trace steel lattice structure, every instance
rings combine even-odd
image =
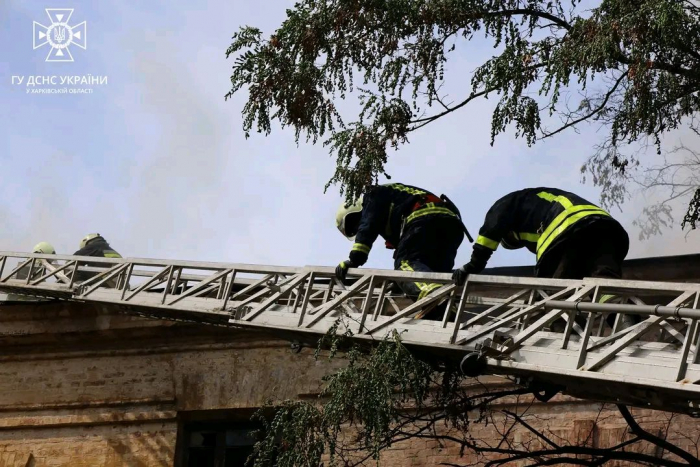
[[[118,259],[0,252],[0,292],[94,304],[109,312],[122,312],[153,318],[261,330],[286,339],[312,343],[336,325],[338,332],[352,331],[352,339],[372,343],[397,330],[406,345],[438,358],[458,361],[468,354],[486,362],[485,373],[516,376],[522,384],[531,384],[534,389],[555,389],[580,398],[700,415],[700,335],[698,331],[700,284],[593,279],[564,280],[472,275],[463,288],[453,285],[449,274],[362,269],[349,269],[350,286],[335,280],[333,267],[286,267],[130,258]],[[445,284],[417,302],[407,299],[395,285],[404,281]],[[620,330],[618,318],[611,330],[604,325],[605,317],[611,313],[640,315],[641,323]],[[449,311],[441,322],[413,319],[416,315],[446,301]],[[614,294],[627,304],[598,304],[602,294]],[[663,328],[664,341],[649,341],[650,334]],[[80,283],[76,281],[77,273],[89,273],[93,276]],[[567,324],[554,332],[551,324],[558,320]]]

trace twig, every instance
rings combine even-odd
[[[691,465],[700,466],[700,460],[686,451],[661,438],[650,433],[645,430],[639,425],[631,414],[626,406],[619,404],[617,404],[618,409],[634,434],[640,438],[653,444],[659,446],[685,460]]]

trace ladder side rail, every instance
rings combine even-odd
[[[308,281],[304,295],[299,315],[299,319],[297,325],[298,328],[302,328],[304,319],[309,305],[309,302],[313,293],[313,286],[315,279],[315,272],[311,271],[309,275]]]
[[[190,296],[194,295],[200,291],[213,282],[219,280],[227,275],[233,271],[233,269],[226,269],[222,270],[218,270],[202,281],[201,280],[198,284],[179,295],[173,300],[168,305],[173,305],[183,299]]]
[[[577,359],[576,368],[581,368],[584,364],[587,356],[589,339],[590,339],[594,324],[597,315],[592,312],[588,312],[588,315],[583,335],[582,335]],[[596,303],[599,297],[600,287],[596,285],[592,295],[592,302]],[[601,321],[605,320],[605,314],[601,315]]]
[[[124,301],[128,301],[133,298],[141,292],[161,284],[163,282],[162,279],[165,275],[171,273],[172,269],[172,266],[167,266],[161,270],[154,273],[152,277],[148,280],[140,285],[135,289],[127,296],[123,298]],[[134,275],[133,267],[134,263],[130,264],[131,275]]]
[[[367,334],[372,334],[392,324],[401,319],[409,317],[453,292],[457,286],[453,284],[441,287],[434,290],[425,297],[408,306],[403,310],[382,323],[378,324],[367,331]]]
[[[35,286],[41,283],[45,283],[47,279],[55,276],[63,283],[69,285],[70,279],[63,274],[62,271],[76,264],[76,261],[68,261],[64,264],[58,267],[48,261],[43,261],[43,266],[47,269],[48,273],[32,281],[29,285]]]
[[[305,325],[306,328],[310,328],[319,322],[323,318],[334,310],[346,300],[361,292],[370,280],[372,276],[368,275],[364,276],[358,281],[344,291],[337,297],[321,305],[311,313],[314,317],[309,323]]]
[[[284,283],[280,285],[280,290],[275,292],[255,309],[245,316],[245,321],[251,321],[253,320],[276,302],[289,294],[309,277],[310,273],[309,271],[302,271],[295,275],[288,278]]]
[[[697,292],[700,291],[700,283],[686,282],[643,281],[620,279],[590,278],[588,277],[583,279],[584,283],[601,286],[603,289],[603,293],[616,294],[636,294],[640,292],[666,292],[670,294],[677,292],[693,291]]]
[[[575,321],[570,323],[569,320],[569,314],[563,312],[560,316],[566,323],[566,329],[564,333],[564,341],[567,342],[572,330],[576,332],[579,336],[583,335],[583,330]],[[538,293],[545,299],[549,298],[549,294],[548,294],[543,290],[538,290]],[[581,301],[580,297],[577,301]],[[572,316],[576,315],[574,313]]]
[[[30,264],[33,260],[34,259],[30,258],[22,262],[12,270],[11,271],[7,276],[1,279],[0,278],[0,283],[4,283],[14,276],[21,270]]]
[[[470,332],[456,343],[460,345],[465,345],[487,335],[492,332],[501,327],[516,323],[518,319],[542,308],[547,299],[543,299],[507,317],[485,326],[475,332]],[[558,298],[566,295],[575,293],[580,283],[574,285],[566,288],[550,296],[550,299]]]
[[[690,324],[687,329],[678,365],[678,369],[676,379],[677,382],[682,381],[685,377],[688,366],[687,360],[694,337],[698,321],[697,319],[692,319]],[[698,305],[698,301],[700,298],[700,293],[696,293],[694,302],[692,308],[697,309]]]
[[[112,268],[88,280],[81,283],[77,295],[84,297],[86,297],[118,275],[122,273],[125,270],[129,268],[129,263],[122,263],[116,265]],[[89,283],[90,287],[87,287]]]
[[[512,352],[518,348],[523,342],[531,337],[545,326],[547,326],[561,316],[565,310],[564,308],[555,307],[551,307],[550,311],[519,333],[513,338],[512,342],[508,347],[508,351]],[[579,303],[579,301],[587,296],[594,290],[595,286],[585,284],[572,295],[565,300],[564,303],[575,304]],[[549,295],[544,301],[541,308],[548,309],[549,304],[553,301]]]
[[[662,326],[671,336],[675,337],[678,342],[683,343],[684,341],[684,335],[673,328],[670,323],[666,322],[662,322]],[[648,305],[643,300],[638,297],[634,296],[630,296],[628,299],[637,305]]]
[[[614,344],[588,365],[585,364],[579,369],[587,371],[595,371],[602,367],[616,356],[620,350],[625,348],[648,332],[669,316],[659,310],[657,313],[651,311],[647,320],[643,321],[638,328],[629,333]],[[674,306],[678,309],[693,296],[696,292],[687,291],[682,294],[671,302],[665,307],[657,306],[649,308],[662,308],[674,310]],[[621,308],[627,308],[627,305],[619,305],[591,303],[579,304],[580,306],[590,307],[593,312],[596,308],[601,311],[610,307]],[[693,311],[700,314],[700,310],[691,310]]]

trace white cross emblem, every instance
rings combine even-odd
[[[74,62],[73,57],[69,49],[70,44],[74,44],[82,49],[86,49],[86,21],[71,27],[68,23],[74,10],[72,9],[45,9],[46,12],[51,22],[50,26],[45,26],[35,21],[33,23],[33,48],[36,49],[48,43],[51,47],[48,55],[46,59],[47,62]]]

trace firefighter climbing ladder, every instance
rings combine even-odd
[[[335,280],[333,267],[288,267],[129,258],[101,258],[0,252],[0,292],[42,298],[94,304],[106,312],[119,312],[159,319],[177,320],[263,331],[286,339],[313,342],[337,325],[337,332],[351,331],[354,340],[366,343],[383,339],[392,330],[400,333],[405,344],[424,353],[459,363],[466,354],[464,369],[488,373],[516,377],[521,384],[530,384],[545,399],[554,389],[581,398],[700,415],[700,335],[698,331],[700,284],[591,279],[563,280],[473,275],[463,288],[452,285],[449,274],[360,269],[349,269],[350,286]],[[415,303],[404,296],[395,285],[405,281],[444,284]],[[441,322],[413,319],[416,315],[440,304],[450,309]],[[621,313],[641,316],[640,323],[623,329],[619,324]],[[620,303],[599,303],[603,294],[614,294]],[[617,317],[611,328],[605,324],[607,315]],[[77,283],[78,273],[93,276]]]

